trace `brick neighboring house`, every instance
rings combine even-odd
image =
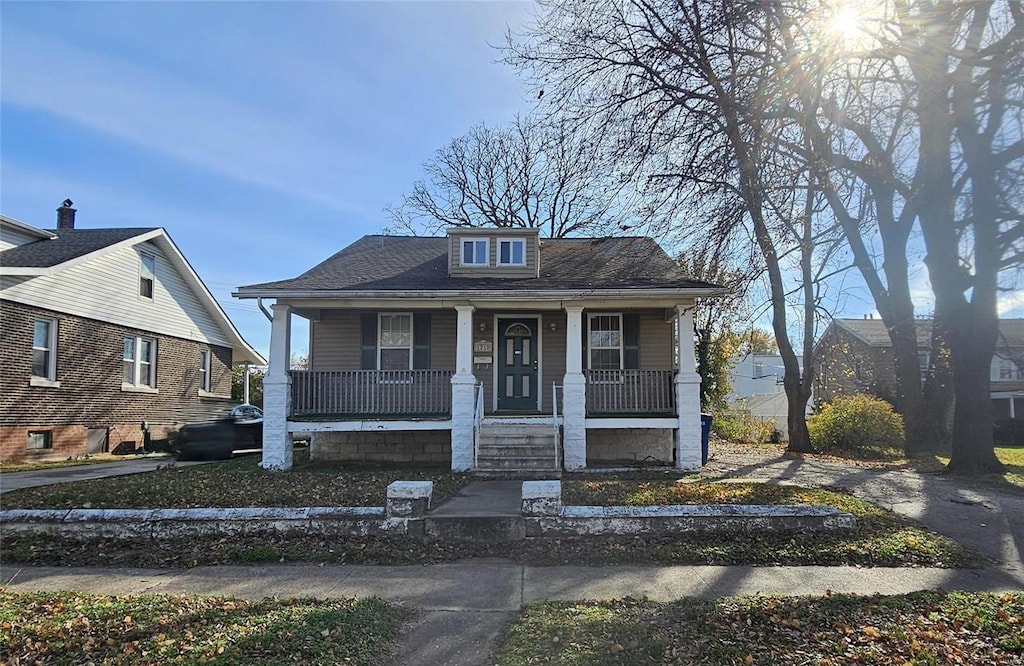
[[[58,229],[44,230],[0,215],[0,365],[0,460],[63,458],[104,451],[132,451],[142,446],[147,435],[158,440],[180,424],[211,417],[230,405],[232,363],[265,364],[262,356],[246,343],[165,231],[159,228],[74,229],[75,211],[67,201],[58,211]]]
[[[813,348],[816,373],[814,392],[819,403],[826,403],[841,395],[868,393],[884,399],[896,405],[896,379],[890,339],[885,324],[879,319],[834,319]],[[994,419],[1024,416],[1024,319],[1002,319],[1000,323],[1000,333],[991,367],[991,393]],[[918,319],[916,325],[919,366],[923,377],[929,371],[932,319]]]
[[[446,237],[366,236],[294,279],[237,288],[236,297],[275,298],[269,370],[264,380],[264,468],[287,469],[291,464],[291,431],[312,433],[310,452],[312,459],[411,460],[449,463],[454,470],[491,469],[554,472],[597,465],[661,463],[694,470],[702,465],[699,378],[695,370],[692,310],[695,298],[721,294],[722,287],[690,279],[649,237],[540,238],[536,229],[452,229]],[[288,370],[292,314],[310,320],[309,369]]]

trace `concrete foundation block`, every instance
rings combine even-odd
[[[521,494],[522,510],[523,516],[555,516],[560,515],[562,510],[561,491],[561,482],[556,480],[542,480],[540,481],[523,481]]]
[[[430,507],[433,485],[432,481],[395,481],[388,486],[386,505],[385,509],[387,517],[413,517],[418,518],[423,516]]]

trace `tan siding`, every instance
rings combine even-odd
[[[333,370],[360,370],[360,346],[361,342],[360,321],[361,311],[351,310],[326,310],[321,310],[320,320],[311,322],[311,369],[320,371]]]
[[[470,234],[462,235],[454,234],[448,237],[449,241],[448,269],[451,276],[520,277],[535,277],[538,273],[538,237],[534,235],[513,234],[506,230],[492,235]],[[488,243],[489,263],[488,267],[461,267],[461,243],[463,239],[486,239]],[[498,241],[505,239],[521,239],[525,241],[525,255],[526,265],[521,267],[498,266]]]
[[[431,312],[431,338],[430,345],[431,369],[455,371],[456,360],[457,313],[453,310],[444,310]]]
[[[77,316],[201,342],[231,346],[224,334],[183,278],[157,246],[150,241],[113,250],[51,275],[30,277],[4,276],[0,281],[0,291],[5,299]],[[139,297],[139,256],[142,249],[157,257],[153,300]]]
[[[542,366],[541,389],[543,398],[542,403],[542,412],[546,414],[551,413],[551,387],[553,382],[562,386],[565,372],[566,337],[566,317],[563,311],[544,313],[541,322],[542,334],[542,347],[541,354]],[[563,411],[563,406],[560,392],[559,399],[559,411]],[[550,331],[550,325],[553,321],[555,325],[555,331]]]
[[[640,314],[640,369],[655,370],[665,370],[673,368],[674,324],[665,322],[663,310],[642,310]]]
[[[474,343],[481,340],[485,340],[494,343],[494,311],[475,311],[473,322],[473,337]],[[494,366],[492,353],[492,365],[474,365],[474,376],[484,384],[484,403],[485,413],[492,413],[494,408],[493,379]],[[486,330],[481,333],[480,328],[481,323],[485,324]]]

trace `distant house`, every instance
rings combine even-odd
[[[701,466],[699,376],[695,373],[692,309],[695,298],[718,294],[721,288],[688,278],[652,239],[638,237],[541,239],[536,229],[456,229],[444,237],[366,236],[294,279],[240,287],[234,294],[241,298],[275,298],[270,365],[264,384],[264,467],[281,469],[291,466],[290,432],[312,432],[311,455],[314,459],[432,461],[451,465],[452,469],[552,470],[624,463],[659,463],[694,469]],[[292,313],[310,320],[309,370],[288,370]]]
[[[729,375],[731,391],[727,398],[731,410],[743,412],[750,416],[765,422],[771,421],[784,439],[788,437],[787,423],[788,413],[788,402],[783,384],[785,373],[782,357],[777,354],[759,354],[749,353],[732,359]],[[802,356],[797,357],[802,372],[803,365]],[[809,400],[807,408],[809,411],[814,405]]]
[[[841,395],[868,393],[897,404],[896,378],[891,343],[885,324],[879,319],[834,319],[814,347],[814,361],[816,365],[815,394],[820,402],[828,402]],[[1024,319],[1003,319],[990,372],[994,419],[1024,416]],[[922,378],[929,372],[932,319],[918,319],[916,323],[918,362]]]
[[[266,363],[258,352],[246,343],[165,231],[159,228],[75,229],[75,211],[68,200],[58,211],[58,227],[47,231],[0,215],[0,318],[4,335],[0,338],[0,459],[7,461],[27,458],[77,456],[92,452],[140,449],[146,437],[161,438],[177,424],[210,417],[230,402],[232,363]]]

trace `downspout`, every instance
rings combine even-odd
[[[257,297],[257,305],[261,311],[269,321],[273,322],[273,315],[271,314],[263,303],[262,297]]]

